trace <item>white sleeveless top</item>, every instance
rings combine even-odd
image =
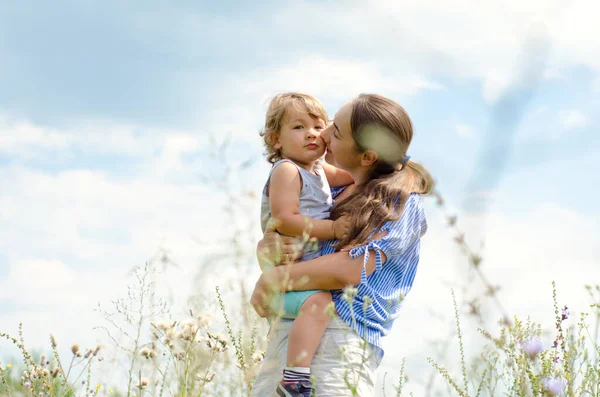
[[[330,218],[330,210],[333,203],[330,187],[326,178],[323,168],[317,163],[313,166],[314,174],[297,165],[292,161],[287,159],[283,159],[276,162],[273,166],[263,190],[261,205],[261,227],[264,234],[267,224],[271,217],[269,202],[268,189],[271,175],[277,166],[284,162],[288,162],[294,165],[300,174],[302,186],[299,201],[299,209],[301,214],[309,218],[321,220]],[[319,256],[320,250],[315,253],[305,253],[302,260],[307,260]]]

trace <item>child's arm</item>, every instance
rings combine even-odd
[[[345,171],[337,168],[323,161],[319,161],[319,165],[321,165],[323,169],[327,179],[330,187],[337,187],[349,185],[354,183],[354,181],[350,175]]]
[[[277,227],[277,231],[282,234],[290,236],[302,236],[305,230],[308,232],[309,236],[324,240],[328,239],[341,238],[345,235],[347,226],[344,222],[343,217],[340,221],[324,220],[318,220],[306,217],[301,214],[299,209],[301,189],[302,183],[300,175],[296,167],[292,163],[284,162],[277,166],[271,175],[269,185],[269,192],[270,208],[272,217],[280,221]],[[312,225],[312,228],[307,228],[307,223]]]

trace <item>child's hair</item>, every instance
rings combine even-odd
[[[408,159],[407,151],[413,136],[413,128],[411,120],[402,106],[390,99],[375,94],[361,94],[352,101],[352,112],[350,120],[351,133],[359,153],[371,150],[377,153],[378,159],[370,168],[367,181],[357,187],[350,196],[333,207],[331,213],[331,218],[336,219],[344,215],[349,216],[352,228],[347,238],[337,243],[336,248],[352,247],[364,244],[374,229],[379,230],[386,221],[399,219],[402,213],[405,201],[410,193],[429,194],[433,188],[433,179],[427,170],[419,164]]]
[[[321,119],[325,122],[329,121],[326,110],[319,100],[314,97],[307,94],[295,92],[290,92],[286,93],[281,93],[272,98],[269,104],[265,119],[265,124],[264,129],[260,131],[260,136],[264,138],[265,154],[268,161],[273,164],[281,159],[281,150],[273,148],[274,144],[273,138],[279,134],[281,126],[281,122],[287,110],[292,109],[302,112],[307,112],[311,117]]]

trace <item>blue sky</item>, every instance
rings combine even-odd
[[[367,3],[298,1],[249,3],[229,1],[214,3],[147,1],[143,5],[111,1],[61,1],[50,4],[11,2],[0,9],[0,330],[14,330],[20,319],[30,324],[33,343],[44,344],[47,327],[67,339],[73,332],[94,340],[92,306],[125,291],[126,271],[150,258],[159,246],[167,246],[181,267],[171,282],[182,283],[180,302],[195,286],[189,283],[207,249],[193,242],[222,236],[226,226],[218,211],[223,196],[200,182],[199,175],[223,172],[211,153],[214,143],[231,136],[231,157],[256,160],[243,177],[244,186],[258,194],[267,171],[258,134],[268,97],[282,90],[302,90],[320,97],[332,117],[341,104],[363,91],[388,95],[406,107],[416,127],[410,155],[430,168],[450,207],[458,212],[475,245],[485,238],[489,270],[511,293],[504,297],[513,311],[546,308],[549,280],[558,274],[573,302],[583,301],[579,289],[597,269],[600,253],[596,247],[599,213],[595,198],[600,144],[598,133],[600,101],[600,34],[594,18],[599,6],[591,1],[479,2],[476,6],[457,1],[394,2],[381,0]],[[420,306],[435,305],[449,296],[429,293],[464,270],[436,208],[429,202],[430,233],[424,242],[422,269],[406,308],[406,321],[417,321]],[[421,354],[399,331],[388,342],[412,357]],[[64,326],[66,313],[76,313],[82,321]],[[538,290],[520,284],[532,279],[539,280]],[[256,276],[256,269],[248,269],[247,280]],[[559,271],[567,265],[574,270],[567,275]],[[390,368],[398,363],[388,357]]]

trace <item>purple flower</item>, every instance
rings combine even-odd
[[[26,381],[24,384],[25,389],[28,390],[32,387],[30,386],[32,386],[30,381]]]
[[[565,306],[562,310],[562,320],[564,320],[568,319],[570,315],[570,311],[569,311],[567,306],[565,304]]]
[[[552,396],[556,396],[561,394],[563,393],[566,386],[566,382],[562,379],[558,378],[546,378],[542,380],[542,384]]]
[[[521,346],[525,352],[526,352],[530,359],[534,360],[543,349],[543,345],[542,344],[539,340],[535,339],[530,339],[520,344],[522,345]]]

